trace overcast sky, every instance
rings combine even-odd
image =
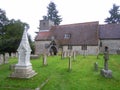
[[[6,11],[6,15],[9,19],[13,19],[17,20],[19,19],[23,22],[25,22],[29,24],[30,25],[29,34],[33,36],[31,37],[34,38],[36,34],[34,32],[38,31],[39,24],[39,20],[42,20],[42,16],[47,14],[47,7],[50,2],[51,1],[53,1],[56,5],[56,7],[59,12],[58,14],[63,18],[63,21],[61,22],[62,26],[64,24],[81,23],[84,22],[99,21],[100,24],[102,24],[104,23],[104,19],[109,16],[109,12],[108,12],[112,7],[113,4],[115,3],[115,4],[120,6],[120,0],[4,0],[0,0],[0,8]]]

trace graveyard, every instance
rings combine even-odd
[[[103,54],[100,54],[98,58],[94,55],[88,55],[84,57],[83,55],[76,55],[75,59],[74,60],[72,56],[71,59],[71,64],[69,69],[69,57],[63,58],[61,58],[61,55],[53,56],[47,56],[46,59],[47,64],[44,64],[43,61],[43,56],[41,56],[38,58],[33,59],[33,58],[30,60],[33,68],[37,74],[33,77],[28,79],[18,78],[10,78],[9,76],[12,71],[10,66],[15,64],[18,62],[18,58],[16,57],[10,57],[7,63],[0,65],[0,90],[119,90],[120,86],[120,63],[120,59],[119,61],[120,55],[111,55],[109,56],[108,67],[111,71],[112,69],[112,78],[108,78],[104,77],[100,74],[100,70],[104,68],[104,61]],[[97,62],[97,70],[95,66],[94,68],[94,63]]]

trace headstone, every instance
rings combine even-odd
[[[15,53],[11,53],[11,57],[15,57],[16,56]]]
[[[5,53],[4,60],[4,62],[5,64],[9,62],[8,59],[9,61],[9,53]]]
[[[64,51],[63,53],[63,57],[66,58],[67,57],[66,54],[68,52]]]
[[[105,47],[104,58],[104,69],[101,70],[101,75],[105,77],[110,78],[112,77],[112,71],[108,69],[108,65],[109,55],[108,47]]]
[[[73,55],[73,59],[75,62],[76,58],[76,52],[74,50]]]
[[[15,56],[16,57],[18,57],[18,53],[16,51]]]
[[[4,62],[4,58],[3,54],[0,54],[0,64],[3,64]]]
[[[71,56],[69,56],[68,65],[68,71],[71,71],[72,70],[71,63]]]
[[[64,54],[65,53],[61,52],[61,59],[64,59]]]
[[[94,70],[97,71],[98,71],[98,62],[95,62],[94,65]]]
[[[30,59],[31,49],[28,41],[27,32],[25,28],[22,38],[22,39],[17,51],[18,51],[18,56],[19,54],[18,61],[18,62],[15,66],[15,70],[11,73],[10,77],[15,78],[30,78],[37,74],[32,68],[32,63],[31,65]]]
[[[43,66],[46,66],[47,64],[47,58],[46,54],[43,54]]]
[[[15,70],[15,64],[11,64],[9,67],[10,70],[13,71]]]

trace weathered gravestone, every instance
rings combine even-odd
[[[73,59],[75,62],[76,58],[76,52],[74,50],[73,55]]]
[[[69,56],[68,65],[68,71],[71,71],[72,70],[71,61],[71,56]]]
[[[112,71],[108,69],[108,65],[109,55],[108,47],[105,47],[104,58],[104,69],[101,70],[101,75],[105,77],[110,78],[112,77]]]
[[[63,51],[63,58],[66,58],[68,56],[66,54],[68,53],[65,51]]]
[[[4,60],[4,62],[5,64],[9,62],[9,53],[5,53]]]
[[[0,64],[3,64],[4,62],[4,58],[3,54],[0,54]]]
[[[94,65],[94,70],[97,71],[98,71],[98,62],[95,62]]]
[[[47,64],[47,58],[46,54],[43,54],[43,66],[46,66]]]
[[[61,55],[61,59],[64,59],[64,52],[62,50]]]
[[[33,69],[32,71],[32,64],[30,62],[30,58],[31,50],[28,40],[27,33],[26,29],[25,29],[23,34],[21,42],[17,51],[18,51],[18,55],[19,55],[18,59],[18,63],[15,65],[15,69],[10,76],[10,77],[15,78],[30,78],[37,74]]]

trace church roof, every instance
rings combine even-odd
[[[35,39],[37,41],[38,41],[50,40],[50,32],[48,31],[42,31],[44,32],[39,32]]]
[[[81,23],[73,24],[63,25],[57,26],[53,26],[50,31],[51,36],[54,36],[58,43],[64,45],[69,45],[67,44],[76,45],[85,45],[83,44],[90,45],[97,45],[98,43],[98,22],[89,22],[85,23]],[[65,38],[65,34],[66,36],[68,33],[69,38]]]
[[[120,24],[106,24],[104,25],[100,25],[99,28],[99,35],[100,39],[120,39]]]

